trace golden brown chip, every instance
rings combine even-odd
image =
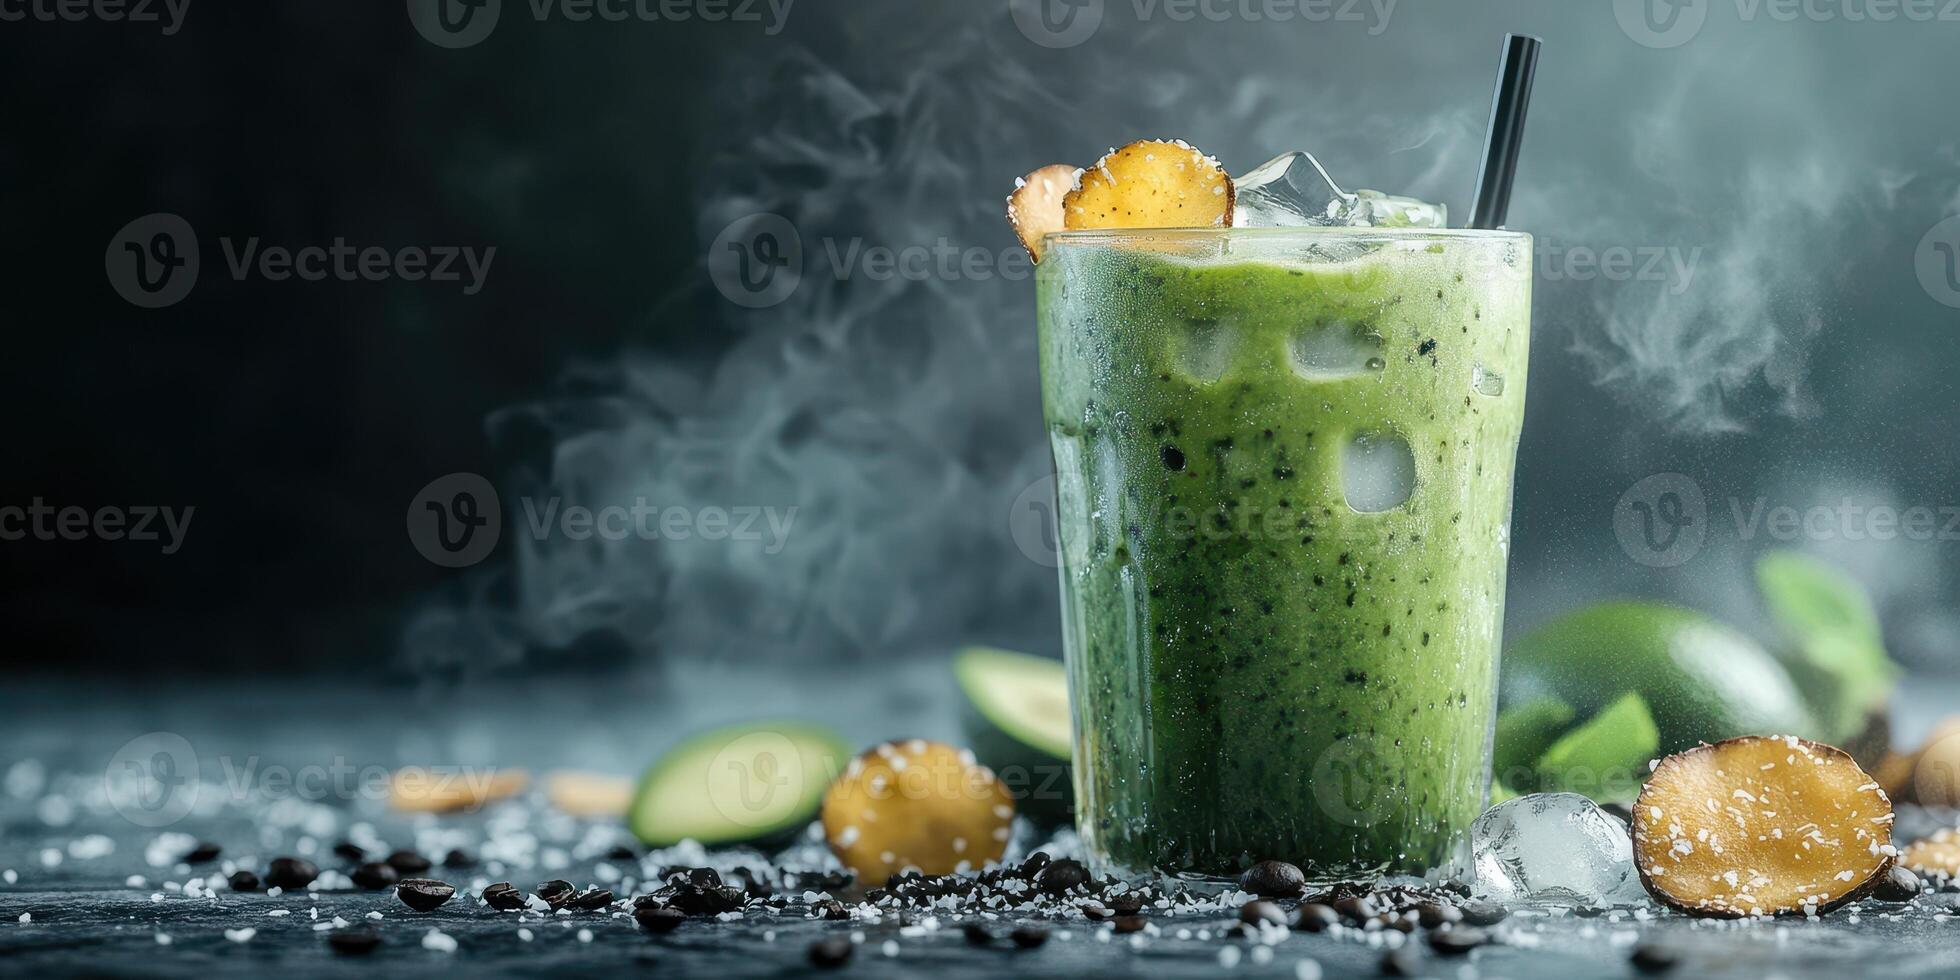
[[[474,810],[492,802],[513,796],[522,791],[528,783],[528,774],[523,770],[492,770],[467,767],[421,767],[411,766],[395,771],[390,782],[390,801],[395,809],[412,812],[446,812]]]
[[[1067,229],[1157,228],[1210,228],[1230,226],[1235,197],[1233,181],[1216,160],[1182,141],[1143,140],[1115,149],[1082,174],[1064,202],[1064,218]]]
[[[1017,181],[1016,189],[1007,201],[1007,217],[1021,243],[1035,262],[1041,260],[1042,240],[1047,234],[1065,230],[1063,200],[1074,187],[1081,168],[1061,164],[1054,164],[1038,169]]]
[[[1878,784],[1841,750],[1791,736],[1750,736],[1687,750],[1662,760],[1644,786],[1632,810],[1635,859],[1645,888],[1660,902],[1690,914],[1721,917],[1821,912],[1859,897],[1883,879],[1896,852],[1891,843],[1892,806]]]
[[[1908,869],[1921,874],[1950,880],[1960,877],[1960,834],[1948,828],[1906,847],[1898,862]]]
[[[971,752],[940,743],[916,739],[879,745],[854,759],[828,790],[821,811],[826,839],[839,860],[862,880],[881,881],[893,873],[912,868],[926,874],[948,874],[997,862],[1006,850],[1015,811],[1012,796],[991,770],[976,763]]]
[[[635,783],[631,778],[606,774],[566,770],[550,772],[546,780],[546,796],[552,805],[571,815],[591,818],[622,817],[630,807]]]
[[[1913,801],[1927,806],[1944,807],[1960,807],[1960,719],[1949,718],[1936,727],[1925,744],[1915,755],[1911,782]]]

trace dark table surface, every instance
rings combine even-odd
[[[724,922],[692,920],[671,935],[649,936],[618,910],[557,915],[493,912],[475,900],[484,883],[511,879],[522,889],[555,877],[631,894],[661,867],[674,864],[762,865],[765,855],[674,849],[627,861],[604,856],[627,837],[614,821],[577,819],[552,809],[536,790],[472,815],[399,815],[360,780],[404,763],[557,767],[631,773],[664,744],[719,717],[715,692],[740,679],[747,718],[824,705],[851,738],[956,737],[952,696],[937,665],[882,671],[879,686],[703,670],[610,685],[603,694],[531,684],[440,692],[380,689],[358,684],[149,690],[142,698],[65,685],[19,686],[0,695],[0,960],[13,972],[212,976],[273,970],[328,974],[428,968],[503,973],[650,967],[666,972],[748,976],[806,972],[811,942],[834,933],[861,939],[844,973],[952,978],[1008,975],[1068,977],[1129,975],[1379,976],[1381,934],[1293,934],[1269,945],[1221,938],[1228,910],[1153,917],[1153,930],[1125,937],[1083,920],[1044,920],[1052,939],[1036,951],[969,946],[952,914],[842,923],[809,920],[799,908]],[[1639,942],[1664,942],[1685,956],[1676,976],[1822,978],[1960,976],[1959,896],[1930,896],[1908,909],[1869,907],[1810,920],[1718,922],[1642,908],[1593,918],[1524,909],[1496,929],[1500,942],[1459,960],[1421,956],[1426,976],[1447,977],[1634,977],[1627,952]],[[299,853],[327,869],[346,870],[328,849],[349,836],[375,847],[411,847],[437,857],[457,847],[478,859],[475,868],[430,871],[458,886],[459,896],[434,913],[414,913],[388,892],[362,892],[329,875],[322,888],[275,896],[204,889],[234,864],[261,871],[272,856]],[[196,800],[181,818],[159,824],[154,814],[117,807],[104,787],[131,751],[151,752],[159,736],[180,736],[195,754]],[[336,919],[377,929],[384,945],[365,959],[335,955],[325,940]],[[1901,706],[1903,730],[1912,738],[1950,698],[1934,689]],[[196,839],[223,845],[219,860],[193,869],[175,860]],[[806,842],[782,856],[790,867],[815,868],[828,859],[820,845]],[[1901,830],[1949,821],[1952,814],[1902,813]],[[426,947],[431,933],[454,939],[454,951]],[[1043,843],[1022,826],[1015,849]]]

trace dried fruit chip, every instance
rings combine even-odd
[[[1132,228],[1208,228],[1229,226],[1235,199],[1233,182],[1216,160],[1182,141],[1143,140],[1112,151],[1079,176],[1076,187],[1064,199],[1064,219],[1067,229]]]
[[[976,763],[971,753],[942,743],[916,739],[880,745],[854,758],[824,796],[821,818],[828,843],[841,862],[864,880],[881,880],[908,867],[933,875],[946,874],[998,861],[1006,849],[1014,813],[1013,798],[991,770]]]
[[[1960,833],[1949,829],[1939,831],[1930,837],[1916,842],[1905,849],[1898,862],[1916,873],[1951,880],[1960,877]]]
[[[550,773],[546,781],[546,795],[552,805],[574,816],[593,818],[618,818],[626,813],[632,802],[634,782],[626,777],[580,771],[563,770]]]
[[[1024,177],[1017,179],[1016,189],[1007,202],[1007,217],[1020,241],[1034,261],[1040,262],[1042,240],[1047,234],[1065,230],[1063,200],[1074,188],[1082,169],[1062,164],[1053,164],[1036,170]]]
[[[1960,719],[1947,719],[1934,729],[1924,746],[1913,756],[1912,797],[1915,802],[1932,807],[1960,807]]]
[[[1658,901],[1690,914],[1725,917],[1823,911],[1862,896],[1881,881],[1896,853],[1890,842],[1893,810],[1880,786],[1843,751],[1791,736],[1748,737],[1697,747],[1661,760],[1634,804],[1634,856],[1645,887]]]
[[[514,796],[523,790],[529,779],[524,770],[504,770],[489,772],[478,769],[451,767],[424,768],[411,766],[395,771],[390,783],[390,801],[397,810],[438,813],[478,809],[488,803]]]

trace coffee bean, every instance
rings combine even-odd
[[[222,851],[221,846],[212,842],[204,841],[198,843],[186,854],[181,859],[185,864],[196,864],[209,862],[218,858]]]
[[[433,879],[412,878],[401,881],[396,893],[401,901],[416,911],[425,912],[432,911],[447,902],[455,893],[455,888],[450,884]]]
[[[370,890],[379,890],[397,884],[400,876],[390,865],[379,862],[370,862],[358,865],[349,876],[356,886]]]
[[[1145,894],[1141,891],[1134,890],[1107,897],[1106,901],[1109,908],[1118,915],[1135,915],[1141,911],[1146,901]]]
[[[428,871],[433,865],[427,858],[411,850],[401,849],[390,853],[384,861],[401,874],[410,875]]]
[[[1462,921],[1464,916],[1454,905],[1443,901],[1422,903],[1417,909],[1418,921],[1423,927],[1432,929]]]
[[[642,928],[652,933],[661,934],[675,931],[688,917],[678,910],[664,907],[637,908],[633,914],[636,921]]]
[[[1038,948],[1046,942],[1049,935],[1047,930],[1032,926],[1022,926],[1014,929],[1010,934],[1011,941],[1018,947],[1025,949],[1031,949]]]
[[[1894,865],[1872,893],[1873,899],[1886,902],[1908,902],[1918,897],[1923,890],[1923,884],[1918,875],[1906,868]]]
[[[1359,924],[1376,917],[1380,914],[1378,908],[1371,899],[1363,895],[1354,895],[1337,899],[1331,908],[1342,918],[1354,924]]]
[[[851,959],[854,949],[854,945],[847,936],[832,936],[814,943],[809,947],[808,956],[810,963],[814,966],[827,969],[840,967]]]
[[[1383,976],[1398,977],[1416,977],[1422,975],[1422,962],[1412,949],[1407,946],[1391,950],[1380,960],[1379,971]]]
[[[1608,911],[1606,907],[1587,905],[1573,907],[1573,914],[1579,918],[1597,918],[1602,916]]]
[[[624,845],[615,845],[606,852],[605,858],[610,861],[638,861],[638,854],[631,848]]]
[[[488,886],[483,890],[481,898],[492,908],[499,911],[509,911],[523,909],[526,905],[526,897],[509,882],[500,882]]]
[[[811,906],[812,910],[818,913],[821,919],[833,921],[841,921],[849,918],[849,912],[842,903],[834,899],[821,899]]]
[[[1510,914],[1506,907],[1495,903],[1473,901],[1462,904],[1459,908],[1463,923],[1474,926],[1490,926],[1502,921]]]
[[[245,870],[239,870],[228,877],[228,884],[232,890],[242,892],[256,892],[261,890],[262,886],[259,878],[255,873]]]
[[[1113,914],[1110,909],[1098,902],[1088,901],[1080,903],[1077,907],[1089,921],[1102,921],[1110,918]]]
[[[1316,903],[1307,903],[1298,909],[1294,927],[1303,931],[1316,933],[1321,932],[1340,921],[1340,915],[1327,905]]]
[[[443,861],[443,866],[449,868],[466,868],[473,867],[476,863],[474,857],[459,849],[451,849],[446,854]]]
[[[1241,874],[1239,886],[1242,890],[1267,898],[1292,898],[1302,894],[1305,887],[1305,880],[1301,869],[1290,863],[1274,860],[1267,860],[1256,864]]]
[[[1025,879],[1033,880],[1038,873],[1050,863],[1052,859],[1046,852],[1036,851],[1028,856],[1019,867],[1018,874]]]
[[[572,909],[584,911],[592,911],[602,909],[610,905],[615,899],[614,893],[609,890],[600,888],[592,888],[577,895],[568,901],[567,906]]]
[[[1279,906],[1269,901],[1257,900],[1242,905],[1238,916],[1242,923],[1255,926],[1262,924],[1281,926],[1286,924],[1286,916]]]
[[[1428,934],[1428,942],[1431,948],[1437,955],[1448,957],[1465,955],[1475,948],[1485,945],[1489,942],[1488,936],[1481,930],[1459,926],[1444,930],[1433,931]]]
[[[1382,928],[1401,932],[1407,934],[1413,933],[1417,927],[1416,921],[1406,915],[1398,914],[1383,915],[1380,920]]]
[[[284,890],[291,890],[303,888],[318,876],[318,868],[310,862],[292,857],[278,857],[269,862],[268,869],[264,880],[267,887],[278,887]]]
[[[967,922],[962,927],[963,935],[969,944],[979,946],[987,946],[992,944],[995,938],[994,934],[985,926],[978,922]]]
[[[1148,920],[1141,915],[1125,915],[1116,917],[1112,922],[1113,930],[1116,934],[1127,934],[1141,932],[1146,928]]]
[[[1072,858],[1049,862],[1038,873],[1036,883],[1040,889],[1048,894],[1058,896],[1086,883],[1091,879],[1086,867]]]
[[[351,864],[358,864],[364,861],[366,857],[365,850],[349,841],[344,840],[335,844],[332,849],[333,854]]]
[[[364,955],[370,953],[381,944],[381,936],[372,928],[363,926],[332,930],[328,936],[328,943],[335,952],[344,955]]]
[[[1679,964],[1680,955],[1671,948],[1651,943],[1642,943],[1635,946],[1629,958],[1632,966],[1640,972],[1657,974],[1667,972],[1675,968]]]
[[[553,911],[563,907],[576,895],[576,889],[570,882],[560,879],[555,879],[538,884],[534,890],[536,896],[546,902]]]

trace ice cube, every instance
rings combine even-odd
[[[1293,227],[1342,225],[1356,198],[1340,188],[1311,154],[1295,150],[1279,156],[1255,168],[1234,182],[1236,197],[1233,227]]]
[[[1411,497],[1416,483],[1415,463],[1411,447],[1399,436],[1389,433],[1356,435],[1344,449],[1341,465],[1341,477],[1345,499],[1351,509],[1360,513],[1383,513],[1399,507]]]
[[[1360,324],[1337,320],[1332,322],[1318,323],[1295,334],[1290,345],[1291,362],[1296,374],[1309,381],[1334,381],[1380,372],[1385,368],[1382,352],[1383,341],[1379,334]]]
[[[1349,225],[1390,228],[1431,228],[1438,229],[1447,227],[1447,210],[1445,205],[1428,203],[1412,198],[1389,195],[1376,191],[1363,189],[1356,192],[1353,207],[1346,213],[1345,223]]]
[[[1473,886],[1479,897],[1509,903],[1540,902],[1610,908],[1646,900],[1634,866],[1631,840],[1627,825],[1584,796],[1567,792],[1520,796],[1491,807],[1472,824]]]

